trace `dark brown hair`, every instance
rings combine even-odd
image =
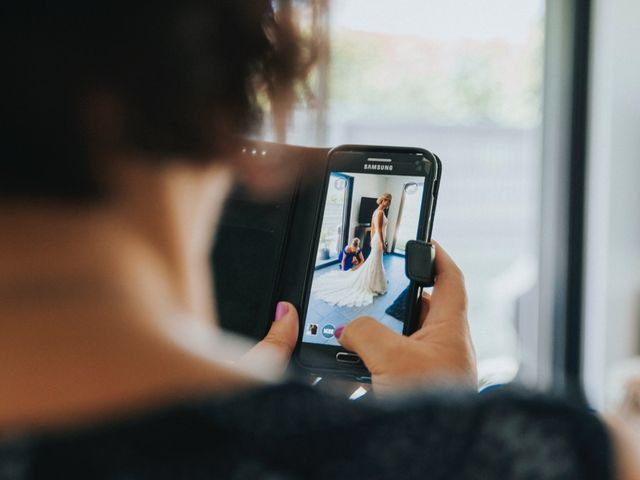
[[[269,0],[154,0],[26,1],[4,5],[0,23],[0,40],[4,70],[0,95],[2,118],[0,126],[0,197],[86,198],[100,192],[100,168],[91,149],[96,143],[87,128],[87,117],[96,107],[96,99],[114,99],[108,105],[119,105],[118,136],[109,136],[100,151],[119,149],[138,152],[150,158],[180,157],[194,161],[207,161],[233,147],[238,136],[251,132],[259,123],[263,106],[258,98],[290,98],[296,79],[306,74],[311,58],[304,59],[290,18],[276,18]]]

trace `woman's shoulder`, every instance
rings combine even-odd
[[[29,437],[0,446],[0,473],[5,466],[5,459],[28,470],[36,465],[49,473],[45,478],[67,478],[93,471],[105,472],[103,479],[118,475],[138,478],[134,473],[143,471],[150,478],[174,478],[186,470],[203,475],[229,477],[243,472],[252,477],[272,475],[290,478],[423,478],[427,471],[435,478],[451,478],[453,471],[457,479],[493,478],[506,470],[513,474],[507,478],[610,478],[608,441],[602,424],[586,410],[573,407],[562,400],[508,392],[484,396],[455,392],[431,393],[392,403],[354,402],[319,393],[311,387],[293,383],[246,392],[226,398],[203,398],[178,403],[116,422],[73,430]]]

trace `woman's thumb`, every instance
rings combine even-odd
[[[298,314],[296,308],[291,304],[287,302],[279,302],[276,308],[274,320],[267,335],[258,345],[266,344],[281,351],[285,355],[287,362],[295,347],[298,336]]]
[[[277,374],[284,372],[286,368],[296,344],[298,335],[298,316],[296,308],[291,304],[287,302],[279,302],[276,309],[275,318],[268,333],[265,338],[253,347],[241,360],[242,365],[247,365],[251,364],[262,369],[267,368]]]

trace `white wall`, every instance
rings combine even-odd
[[[640,55],[638,47],[640,40],[640,0],[594,0],[592,35],[589,147],[589,179],[588,183],[585,315],[584,372],[587,395],[597,408],[604,407],[610,368],[622,360],[639,354],[640,318]]]

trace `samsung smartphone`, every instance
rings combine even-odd
[[[338,374],[364,379],[369,375],[366,367],[357,355],[342,348],[335,336],[335,330],[361,315],[371,316],[398,333],[408,335],[416,329],[420,289],[407,278],[405,272],[405,245],[410,239],[430,240],[442,165],[436,155],[420,148],[344,145],[329,151],[322,197],[319,208],[309,270],[306,277],[304,302],[301,309],[301,325],[296,357],[299,366],[315,374]]]

